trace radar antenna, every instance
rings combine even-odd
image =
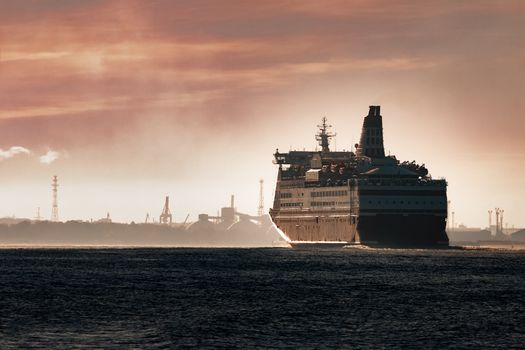
[[[327,118],[323,116],[322,120],[322,124],[316,126],[318,127],[320,131],[316,135],[316,139],[319,143],[320,147],[321,145],[322,152],[330,152],[329,147],[329,143],[331,138],[336,136],[336,134],[330,132],[327,130],[333,126],[327,124]]]

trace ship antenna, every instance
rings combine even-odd
[[[317,125],[320,131],[316,135],[316,139],[319,143],[320,147],[321,145],[322,152],[330,152],[329,147],[329,145],[330,139],[336,136],[336,133],[332,133],[327,130],[333,126],[327,124],[327,118],[323,116],[322,120],[322,124],[318,125]]]

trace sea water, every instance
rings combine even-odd
[[[525,348],[525,253],[507,251],[346,249],[328,250],[297,250],[278,249],[0,249],[0,349],[21,348],[71,349],[76,348],[168,348],[186,347],[209,348],[285,348],[296,349],[347,348]]]

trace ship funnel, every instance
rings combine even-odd
[[[365,156],[373,158],[384,158],[385,156],[383,140],[382,117],[380,114],[380,106],[370,106],[368,115],[364,119],[360,141],[356,151],[357,156]]]

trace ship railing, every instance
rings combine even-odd
[[[366,179],[358,179],[357,182],[358,185],[382,186],[419,186],[423,187],[428,186],[432,186],[446,184],[446,180],[442,179],[438,180],[423,180],[419,179],[414,181],[409,181],[386,179],[376,179],[372,180]]]
[[[304,179],[293,179],[288,180],[281,180],[279,184],[280,188],[289,188],[304,187],[305,181]]]

